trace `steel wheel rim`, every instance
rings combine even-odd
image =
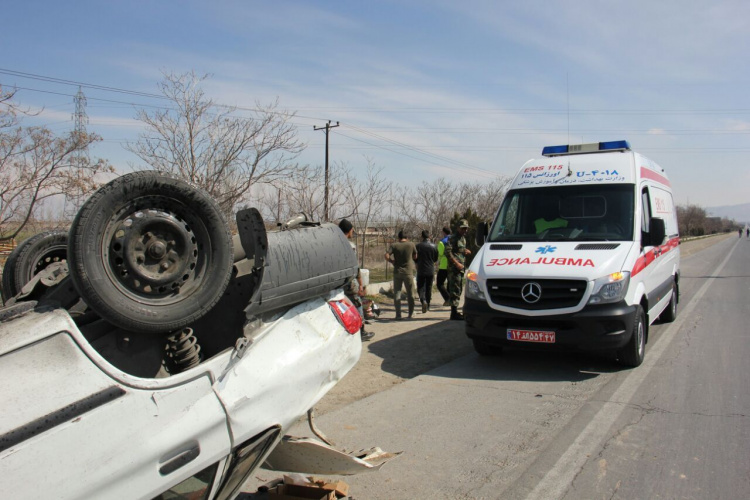
[[[157,207],[165,203],[155,203],[150,199],[149,208],[141,209],[134,205],[126,207],[113,217],[107,226],[102,242],[102,254],[104,266],[111,282],[125,295],[137,301],[164,304],[177,302],[200,289],[205,261],[209,259],[210,245],[205,244],[208,237],[204,227],[189,211],[179,214],[175,211]]]
[[[65,262],[67,255],[67,247],[63,246],[64,247],[47,249],[46,251],[35,257],[33,265],[29,267],[30,275],[26,278],[29,281],[40,272],[52,264],[59,262]]]

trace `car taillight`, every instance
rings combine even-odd
[[[348,298],[329,301],[329,305],[339,319],[346,330],[350,334],[358,333],[362,325],[362,320],[358,310]]]

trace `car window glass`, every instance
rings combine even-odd
[[[217,468],[220,463],[217,462],[178,484],[154,498],[153,500],[205,500],[208,496],[211,490],[211,486],[216,475]]]

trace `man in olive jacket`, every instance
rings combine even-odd
[[[401,291],[403,286],[406,290],[408,307],[408,314],[409,318],[413,317],[415,301],[414,298],[414,284],[415,262],[417,255],[416,247],[414,243],[408,240],[408,236],[402,229],[398,234],[398,241],[393,243],[388,251],[385,255],[385,259],[394,266],[393,285],[395,311],[397,320],[402,320],[401,309]]]

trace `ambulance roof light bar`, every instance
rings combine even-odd
[[[630,147],[629,143],[625,140],[613,141],[572,145],[548,146],[543,148],[542,155],[548,157],[602,152],[629,151]]]

